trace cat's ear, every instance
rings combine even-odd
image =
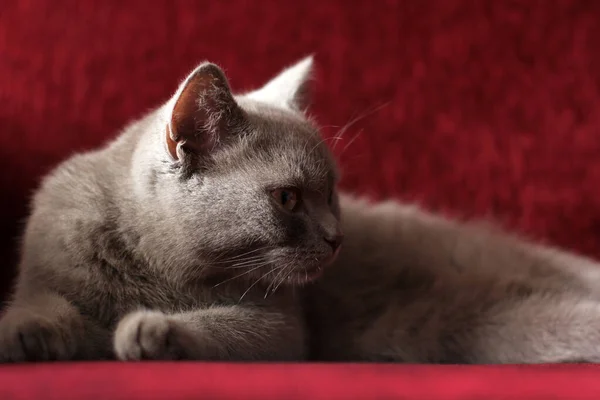
[[[285,69],[261,88],[245,95],[248,98],[273,104],[286,108],[302,111],[308,106],[309,100],[309,86],[313,68],[313,56],[311,55],[301,60],[295,64]]]
[[[173,159],[181,159],[187,152],[199,156],[209,154],[225,137],[242,128],[244,117],[244,112],[236,103],[232,94],[226,77],[219,67],[211,63],[203,63],[194,70],[180,86],[170,103],[172,105],[171,112],[166,129],[166,148]]]

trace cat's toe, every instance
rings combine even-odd
[[[59,328],[55,326],[40,316],[18,316],[20,317],[6,316],[0,323],[0,362],[7,362],[43,361],[60,360],[65,360],[70,358],[74,352],[74,348],[68,344],[68,338],[65,338]]]
[[[13,362],[20,362],[27,361],[27,352],[24,346],[24,336],[16,329],[8,324],[2,323],[0,326],[0,362],[4,363]]]
[[[146,311],[141,311],[128,314],[119,324],[115,333],[114,349],[118,359],[123,360],[169,360],[179,358],[179,350],[175,344],[173,336],[173,322],[164,314],[160,312]]]

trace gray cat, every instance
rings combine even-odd
[[[50,173],[35,196],[23,240],[19,274],[13,298],[0,321],[0,361],[92,359],[117,359],[296,360],[306,358],[307,344],[301,297],[293,288],[314,278],[335,258],[340,241],[337,200],[333,192],[337,177],[335,163],[314,126],[303,114],[305,90],[313,59],[307,58],[284,71],[259,90],[234,97],[223,73],[215,64],[203,63],[193,71],[167,103],[126,128],[117,139],[99,151],[76,155]]]
[[[309,326],[312,333],[312,357],[322,360],[348,361],[353,360],[418,363],[543,363],[600,362],[600,263],[553,248],[541,246],[482,223],[464,223],[433,215],[415,206],[391,202],[375,204],[343,195],[340,199],[342,227],[346,238],[338,259],[310,288]]]
[[[338,178],[335,163],[314,125],[303,113],[312,60],[308,58],[289,68],[259,90],[234,97],[220,68],[204,62],[185,80],[169,102],[126,128],[119,138],[99,151],[78,155],[57,168],[45,181],[35,197],[23,241],[20,273],[13,298],[0,321],[0,361],[94,359],[302,360],[309,356],[321,360],[457,363],[520,363],[600,361],[600,265],[588,259],[532,243],[479,224],[455,222],[414,207],[391,202],[374,205],[342,194],[339,200],[335,187]],[[298,287],[313,281],[305,294]],[[341,253],[342,231],[347,235]]]

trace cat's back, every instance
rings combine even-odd
[[[533,297],[549,300],[570,293],[587,293],[580,274],[572,274],[563,266],[571,264],[582,264],[586,261],[572,256],[561,261],[552,249],[540,247],[505,232],[489,223],[463,222],[428,213],[419,207],[393,202],[373,204],[342,195],[341,203],[345,241],[337,261],[310,290],[309,320],[315,333],[315,351],[320,357],[337,359],[352,354],[356,356],[382,356],[387,350],[382,345],[386,338],[395,337],[394,354],[404,361],[418,361],[435,359],[448,358],[435,347],[446,330],[476,324],[486,309],[507,304],[519,304]],[[428,331],[436,340],[424,340]]]
[[[75,154],[62,162],[46,175],[34,196],[32,204],[32,219],[36,213],[47,209],[55,212],[59,210],[68,213],[83,210],[90,211],[95,208],[99,209],[108,204],[103,202],[124,192],[128,184],[133,153],[147,126],[149,126],[154,115],[152,113],[144,118],[133,122],[121,132],[111,141],[99,148]]]
[[[113,141],[97,150],[75,154],[55,167],[42,181],[31,202],[31,209],[22,239],[21,269],[38,272],[60,268],[65,268],[82,258],[96,246],[99,233],[114,225],[119,214],[119,210],[128,200],[129,173],[132,153],[141,133],[140,126],[143,121],[133,123]]]

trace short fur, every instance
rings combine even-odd
[[[591,260],[551,248],[536,245],[483,224],[458,222],[430,214],[418,207],[391,202],[373,204],[348,196],[341,196],[342,224],[346,239],[336,263],[311,287],[309,325],[313,333],[312,357],[321,360],[426,363],[531,363],[600,362],[600,265]]]
[[[337,206],[327,200],[337,178],[333,159],[312,123],[301,113],[303,88],[311,72],[311,57],[286,70],[260,90],[234,97],[220,68],[205,62],[193,71],[167,103],[126,128],[116,140],[100,150],[74,156],[50,173],[35,196],[24,236],[18,280],[13,298],[0,321],[0,361],[91,359],[109,359],[298,360],[306,357],[307,345],[300,299],[292,284],[303,283],[332,258],[332,248],[324,239],[338,231]],[[275,203],[270,190],[291,186],[304,190],[302,208],[296,213],[287,212]]]
[[[335,259],[340,238],[335,163],[315,128],[302,113],[312,60],[308,58],[286,70],[260,90],[234,97],[220,68],[204,62],[186,79],[169,102],[126,128],[119,138],[101,150],[73,157],[48,176],[35,197],[24,237],[20,273],[13,299],[0,321],[0,360],[7,361],[117,358],[121,359],[298,360],[307,357],[307,333],[301,293],[294,288],[309,281]],[[600,266],[589,259],[534,244],[481,225],[451,221],[414,207],[395,203],[370,204],[345,195],[340,198],[346,242],[338,260],[307,292],[312,358],[320,360],[352,360],[451,363],[523,363],[600,361]],[[303,199],[298,211],[286,212],[275,203],[270,191],[289,187],[300,188]]]

